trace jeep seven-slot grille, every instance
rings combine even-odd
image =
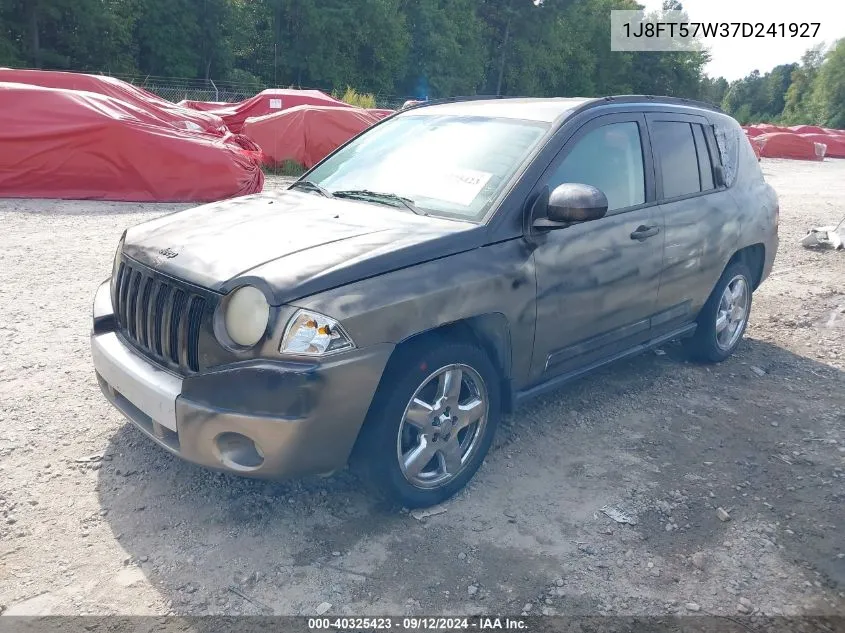
[[[163,364],[175,366],[184,371],[197,372],[199,368],[198,345],[201,325],[206,306],[205,298],[167,279],[125,261],[120,264],[114,284],[114,309],[121,332],[143,351]]]

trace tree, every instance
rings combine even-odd
[[[111,73],[126,73],[237,82],[245,94],[267,86],[293,86],[336,90],[350,86],[363,92],[432,98],[479,93],[536,96],[590,96],[631,93],[662,94],[704,99],[723,105],[742,119],[837,119],[840,54],[825,71],[825,87],[815,81],[824,57],[820,48],[808,53],[801,65],[782,65],[763,75],[757,72],[729,85],[723,78],[711,79],[702,74],[709,55],[703,50],[646,53],[614,52],[607,45],[610,11],[642,8],[635,0],[0,0],[0,64]],[[665,0],[655,17],[666,11],[684,11],[679,0]]]
[[[132,43],[132,29],[133,15],[129,0],[6,0],[0,8],[0,62],[37,68],[72,68],[80,70],[109,69],[125,73],[133,68]]]
[[[808,50],[802,57],[800,67],[793,71],[790,85],[786,94],[782,121],[787,124],[795,124],[816,122],[818,118],[813,101],[814,83],[820,67],[824,59],[823,45],[819,45]]]
[[[662,52],[644,52],[634,56],[629,74],[633,92],[656,95],[665,95],[690,98],[699,98],[703,77],[703,69],[709,60],[709,53],[698,45],[696,50],[682,50]],[[660,11],[650,17],[656,20],[666,20],[665,12],[669,11],[680,12],[685,18],[686,14],[683,6],[678,0],[665,0]]]
[[[195,0],[197,13],[197,46],[200,62],[197,74],[207,81],[213,74],[217,77],[226,77],[233,66],[233,55],[231,38],[233,31],[231,27],[236,13],[234,5],[230,0]]]
[[[815,78],[812,97],[813,109],[818,115],[820,124],[829,127],[839,129],[845,129],[845,39],[840,39],[829,51]]]
[[[700,98],[705,101],[717,105],[721,105],[729,87],[728,81],[723,77],[714,79],[707,76],[703,76],[700,91]]]
[[[472,0],[404,0],[403,8],[410,37],[410,47],[406,75],[402,83],[403,93],[421,98],[465,94],[474,94],[482,87],[484,80],[485,56],[484,25],[476,13],[476,2]]]
[[[201,8],[195,0],[138,0],[138,17],[134,35],[138,48],[137,63],[139,70],[145,74],[173,77],[196,77],[198,71],[202,66],[202,57],[197,45],[200,38],[200,29],[198,19]]]
[[[786,101],[786,94],[795,72],[798,68],[797,64],[785,64],[776,67],[766,74],[762,75],[756,70],[743,79],[733,82],[724,96],[722,104],[723,108],[743,123],[756,122],[769,122],[778,121],[782,119]]]
[[[785,97],[792,80],[792,75],[798,68],[798,64],[792,63],[777,66],[765,76],[764,94],[763,96],[766,104],[765,108],[765,112],[770,115],[770,120],[775,120],[780,118],[783,112],[785,105]]]

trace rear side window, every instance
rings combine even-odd
[[[652,124],[652,137],[658,157],[658,162],[662,177],[664,198],[672,198],[700,192],[701,188],[699,162],[691,125],[686,122],[657,121]]]
[[[714,189],[713,167],[707,145],[705,139],[704,131],[701,125],[697,124],[691,124],[693,132],[698,160],[700,176],[701,191],[708,191]]]
[[[636,122],[610,123],[590,131],[577,141],[550,178],[549,185],[551,190],[564,183],[575,183],[591,185],[601,190],[607,197],[609,211],[639,205],[645,203],[644,166],[639,127]]]

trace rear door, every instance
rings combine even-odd
[[[654,156],[657,195],[665,234],[664,255],[656,313],[652,320],[653,333],[657,335],[669,332],[694,319],[711,292],[734,248],[739,226],[739,215],[733,198],[724,186],[718,186],[714,167],[721,166],[713,129],[706,117],[668,113],[647,115]]]

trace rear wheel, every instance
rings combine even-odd
[[[485,353],[476,346],[462,343],[448,343],[424,351],[419,349],[403,353],[398,368],[394,366],[383,382],[356,447],[355,465],[366,474],[369,481],[395,501],[407,507],[423,507],[436,504],[452,496],[466,485],[478,469],[489,449],[499,419],[500,399],[498,374]]]
[[[690,356],[703,362],[720,362],[728,358],[738,346],[747,327],[752,301],[752,287],[750,269],[743,262],[735,262],[727,267],[699,315],[697,329],[694,336],[684,341],[684,345]]]

